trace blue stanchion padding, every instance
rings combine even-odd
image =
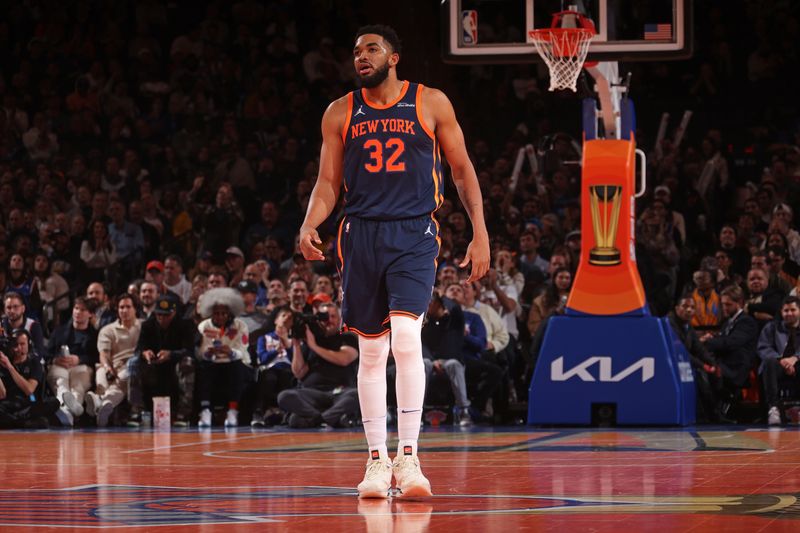
[[[620,139],[631,140],[633,134],[635,134],[636,124],[636,118],[634,106],[632,100],[629,98],[623,98],[620,103]]]
[[[585,140],[595,140],[597,137],[597,117],[596,100],[593,98],[584,98],[582,101],[582,115],[583,129]]]
[[[672,333],[666,319],[642,316],[638,317],[556,316],[549,320],[530,387],[528,424],[587,425],[591,423],[592,404],[616,404],[616,420],[618,425],[689,425],[695,422],[695,386],[690,360],[685,350]]]

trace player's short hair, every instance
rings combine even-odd
[[[361,27],[357,30],[355,38],[356,40],[361,36],[367,34],[375,34],[379,35],[387,42],[391,45],[393,52],[400,54],[401,52],[402,44],[399,37],[394,29],[388,25],[378,24],[366,25]]]

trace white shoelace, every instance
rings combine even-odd
[[[422,475],[419,463],[416,457],[409,457],[398,461],[398,466],[396,474],[399,474],[399,477],[405,480]]]
[[[386,471],[388,467],[384,461],[370,461],[367,467],[365,475],[365,479],[371,480],[376,478],[380,478],[386,475]]]

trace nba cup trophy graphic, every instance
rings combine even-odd
[[[619,250],[615,247],[616,233],[618,226],[622,187],[609,185],[590,186],[590,209],[594,239],[598,246],[591,248],[589,262],[594,265],[609,266],[617,265],[621,262]],[[612,206],[609,212],[608,206]]]
[[[686,425],[694,422],[695,412],[694,381],[689,357],[665,319],[651,316],[636,264],[635,249],[635,197],[644,193],[645,175],[644,153],[636,148],[634,107],[618,80],[616,63],[594,63],[585,67],[595,79],[600,107],[592,97],[583,101],[583,138],[581,200],[581,257],[564,315],[553,316],[547,323],[530,388],[528,420],[529,424],[645,424]],[[594,31],[591,21],[572,9],[555,15],[551,28],[531,31],[531,38],[551,71],[551,88],[573,88]],[[637,154],[641,165],[641,191],[636,190],[636,168]]]

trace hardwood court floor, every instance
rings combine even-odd
[[[692,429],[634,429],[616,430],[515,428],[427,429],[422,434],[421,454],[424,470],[432,481],[435,497],[413,501],[358,501],[354,488],[362,475],[365,456],[361,431],[301,431],[239,429],[234,432],[185,430],[162,433],[147,431],[56,431],[0,432],[0,531],[106,528],[133,531],[295,531],[395,533],[432,531],[465,532],[524,531],[669,532],[800,531],[800,431],[711,427]]]

